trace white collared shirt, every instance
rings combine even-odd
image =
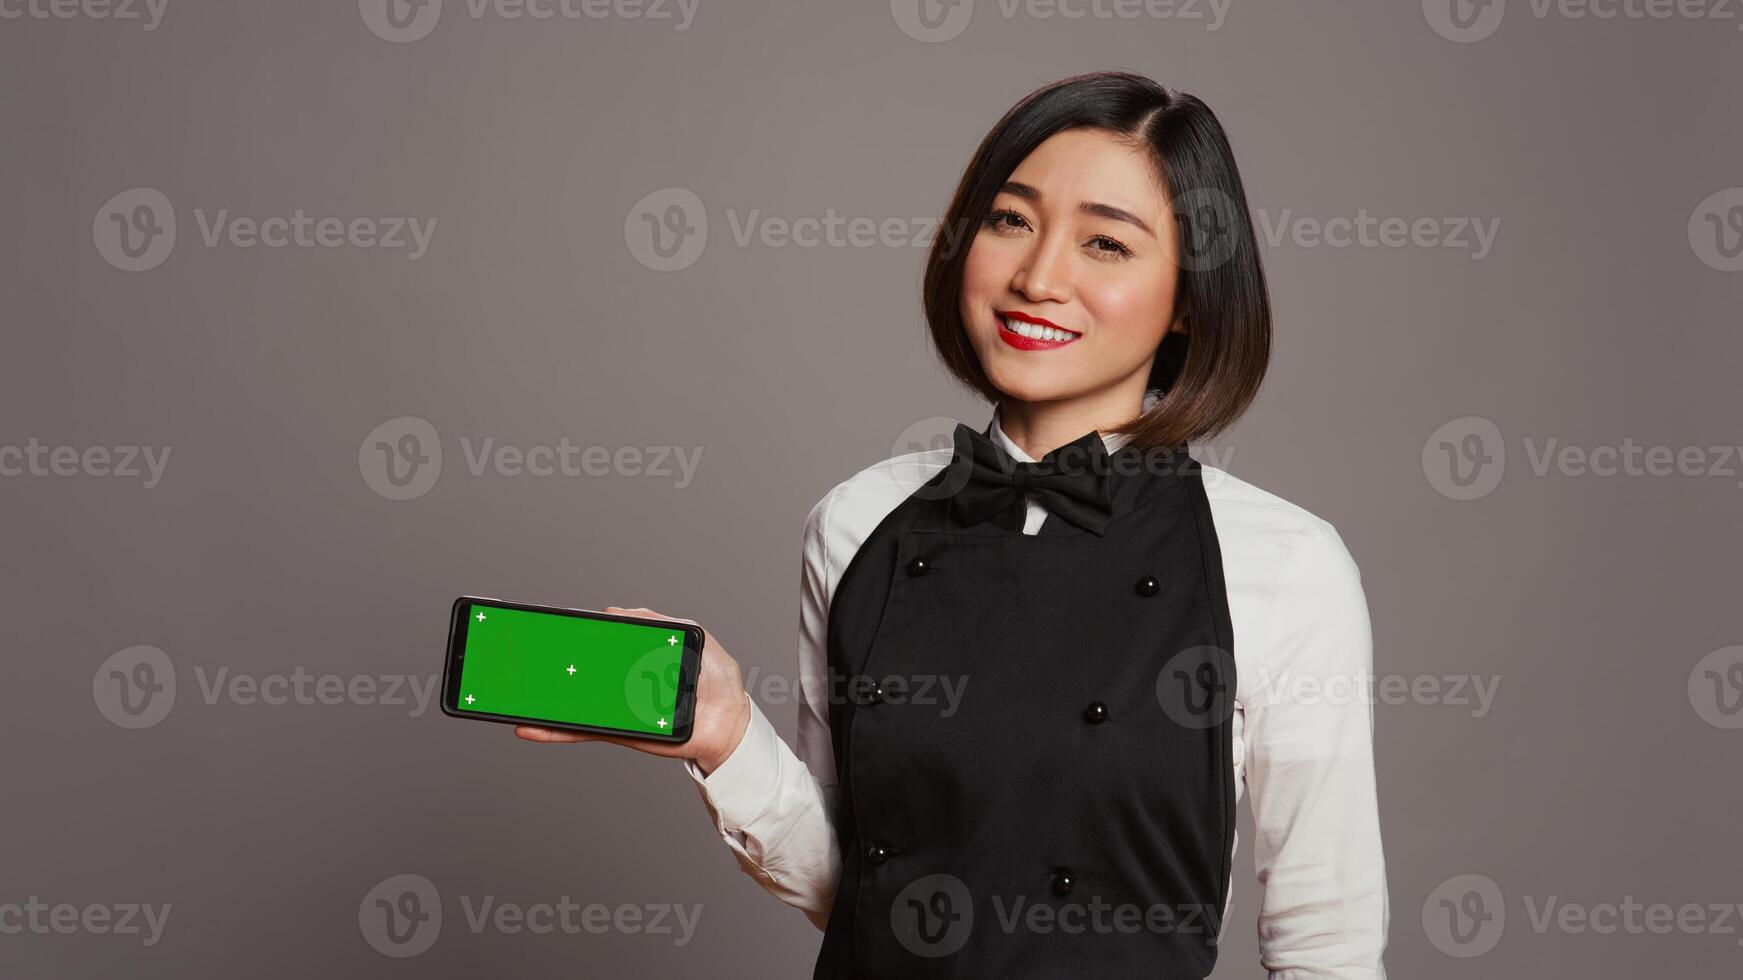
[[[1372,699],[1360,695],[1372,674],[1371,629],[1358,569],[1333,526],[1299,507],[1208,465],[1200,464],[1223,561],[1234,640],[1237,682],[1233,729],[1236,794],[1250,799],[1255,821],[1255,869],[1264,890],[1258,920],[1260,955],[1271,980],[1382,980],[1389,905],[1379,825],[1372,742]],[[797,753],[783,741],[753,699],[748,729],[732,755],[706,778],[691,760],[684,763],[740,867],[777,898],[802,910],[820,930],[826,926],[842,867],[833,819],[837,781],[829,729],[826,636],[830,598],[854,554],[890,511],[951,460],[951,449],[902,455],[867,468],[834,488],[813,507],[805,524],[802,554]],[[995,408],[991,435],[1016,461],[1035,462],[1004,433]],[[1036,534],[1047,512],[1031,494],[1023,533]],[[1103,440],[1110,452],[1125,441],[1111,435]]]

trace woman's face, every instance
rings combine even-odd
[[[961,314],[971,342],[989,379],[1004,394],[1027,403],[1070,399],[1130,385],[1140,398],[1157,348],[1168,329],[1178,275],[1174,224],[1163,190],[1144,153],[1099,130],[1078,129],[1055,134],[1033,151],[1013,172],[972,240],[964,272]]]

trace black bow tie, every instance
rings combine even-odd
[[[1026,517],[1026,494],[1037,494],[1048,511],[1084,529],[1101,536],[1110,521],[1112,510],[1110,469],[1105,444],[1096,430],[1046,454],[1038,463],[1016,462],[987,435],[959,422],[954,431],[955,455],[947,485],[954,488],[951,505],[958,520],[966,527],[1002,513],[1004,528],[1021,531]]]

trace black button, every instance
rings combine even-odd
[[[1063,896],[1071,892],[1075,884],[1075,877],[1069,869],[1057,872],[1053,878],[1052,889],[1056,894]]]
[[[924,557],[915,557],[907,564],[907,571],[909,575],[914,576],[924,575],[931,567]]]
[[[881,684],[874,684],[868,695],[868,703],[875,704],[881,703],[884,700],[885,692]]]
[[[1145,597],[1149,597],[1155,595],[1159,590],[1159,581],[1153,576],[1149,575],[1145,575],[1138,580],[1136,584],[1136,590],[1138,594]]]
[[[872,843],[867,846],[866,851],[866,855],[868,860],[875,865],[881,865],[886,861],[889,855],[889,850],[880,844]]]
[[[1105,721],[1107,717],[1107,709],[1105,704],[1099,701],[1089,703],[1085,710],[1084,719],[1093,724],[1099,724]]]

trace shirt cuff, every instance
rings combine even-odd
[[[751,715],[740,743],[722,764],[705,776],[693,759],[684,759],[684,767],[700,790],[721,832],[739,831],[753,823],[776,798],[780,774],[780,749],[782,744],[778,734],[753,700],[750,700]]]

